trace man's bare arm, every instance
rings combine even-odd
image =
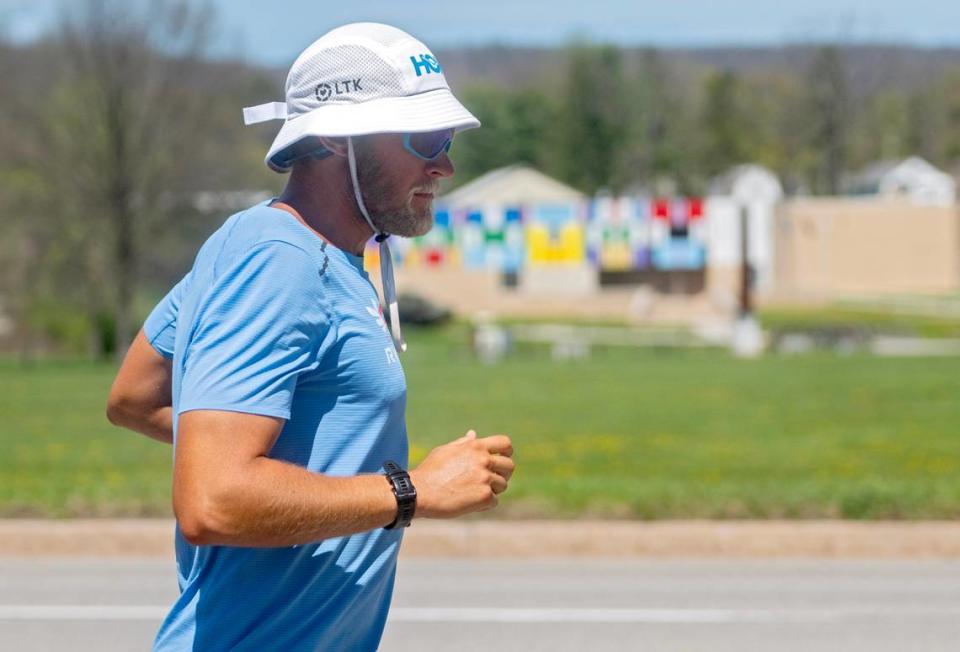
[[[171,361],[160,354],[152,347],[141,329],[128,351],[111,388],[107,406],[107,418],[115,425],[125,427],[165,443],[172,443],[172,426],[171,389],[172,367]]]
[[[389,483],[379,474],[335,477],[314,473],[302,467],[267,457],[283,426],[283,419],[232,412],[197,410],[183,413],[180,417],[174,467],[173,506],[181,531],[192,544],[273,547],[294,545],[376,529],[394,521],[397,505]],[[508,438],[501,435],[479,439],[471,431],[466,436],[433,450],[411,476],[418,493],[417,517],[448,518],[493,507],[513,472],[512,449]]]

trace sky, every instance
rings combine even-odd
[[[554,46],[579,38],[624,45],[691,46],[742,45],[773,45],[788,42],[839,40],[851,42],[892,42],[929,47],[944,46],[960,47],[960,0],[788,0],[775,9],[771,0],[663,0],[657,3],[643,0],[596,0],[589,2],[514,0],[483,0],[479,2],[457,2],[450,0],[356,0],[352,2],[308,0],[209,0],[216,6],[218,30],[210,52],[217,57],[243,59],[252,63],[277,66],[290,64],[299,52],[327,30],[344,23],[365,20],[390,23],[413,34],[435,49],[496,43],[513,45]],[[30,42],[55,25],[60,6],[81,0],[0,0],[0,32],[15,42]]]

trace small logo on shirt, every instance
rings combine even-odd
[[[398,360],[394,346],[392,344],[384,349],[386,356],[388,365],[391,365],[399,361]]]
[[[375,319],[378,325],[385,335],[391,336],[385,320],[382,307],[376,300],[371,299],[371,305],[366,307],[366,311]],[[398,362],[395,348],[392,342],[384,350],[388,366]]]
[[[385,334],[389,335],[389,331],[384,318],[382,306],[375,300],[371,299],[371,306],[367,306],[366,310],[376,321],[379,326]]]

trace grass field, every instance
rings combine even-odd
[[[821,354],[742,361],[721,352],[624,349],[597,350],[588,360],[553,363],[544,349],[528,348],[502,363],[486,367],[468,355],[464,330],[453,327],[441,332],[414,332],[404,361],[409,387],[408,421],[414,462],[431,448],[476,427],[481,435],[504,431],[514,438],[518,471],[499,512],[511,516],[565,516],[762,518],[766,517],[953,518],[960,516],[960,359],[889,359]],[[170,448],[108,425],[102,411],[114,368],[78,362],[49,362],[26,368],[4,361],[0,366],[0,515],[79,515],[169,514]]]

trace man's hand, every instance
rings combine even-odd
[[[498,501],[497,496],[507,489],[508,482],[514,471],[513,450],[510,439],[505,434],[479,438],[472,429],[459,439],[433,449],[415,470],[410,473],[411,479],[417,491],[416,517],[437,518],[452,518],[473,512],[487,510],[495,507]]]

